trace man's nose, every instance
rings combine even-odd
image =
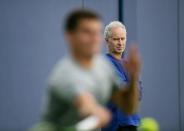
[[[120,40],[118,41],[118,45],[122,46],[120,45],[122,45],[122,41]]]

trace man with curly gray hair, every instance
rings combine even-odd
[[[137,89],[131,90],[130,88],[126,88],[123,93],[124,94],[123,96],[125,97],[120,98],[121,100],[122,107],[127,107],[125,106],[131,105],[135,108],[133,113],[126,113],[126,108],[123,109],[125,110],[120,110],[117,105],[111,101],[107,104],[107,108],[110,110],[113,115],[111,122],[106,127],[101,130],[104,131],[137,131],[137,126],[139,125],[140,119],[137,113],[139,102],[141,98],[141,92],[142,86],[141,88],[141,83],[137,77],[136,79],[138,83],[139,81],[139,85]],[[127,83],[128,85],[129,81],[130,76],[131,77],[127,72],[128,67],[127,69],[126,61],[123,57],[123,54],[125,50],[126,46],[127,35],[126,28],[121,22],[117,21],[113,21],[105,27],[104,34],[105,39],[108,47],[108,51],[107,55],[106,55],[108,59],[112,64],[114,68],[114,69],[121,80],[122,81]],[[130,52],[134,50],[129,50]],[[131,100],[134,99],[133,101]]]

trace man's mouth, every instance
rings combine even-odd
[[[122,47],[117,47],[118,50],[122,50],[124,48]]]

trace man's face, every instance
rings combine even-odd
[[[78,26],[75,32],[70,33],[68,39],[72,50],[80,54],[81,55],[85,56],[90,57],[99,52],[100,50],[101,43],[102,37],[101,33],[102,25],[100,20],[92,19],[85,19],[80,21]]]
[[[108,47],[110,52],[113,53],[118,54],[122,54],[124,52],[126,45],[126,33],[125,29],[124,29],[120,27],[115,27],[117,28],[112,28],[111,31],[112,34],[111,35],[107,40]]]

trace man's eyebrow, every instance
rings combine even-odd
[[[111,37],[114,38],[119,38],[121,37],[113,36]]]
[[[111,37],[114,39],[119,39],[121,37]]]

